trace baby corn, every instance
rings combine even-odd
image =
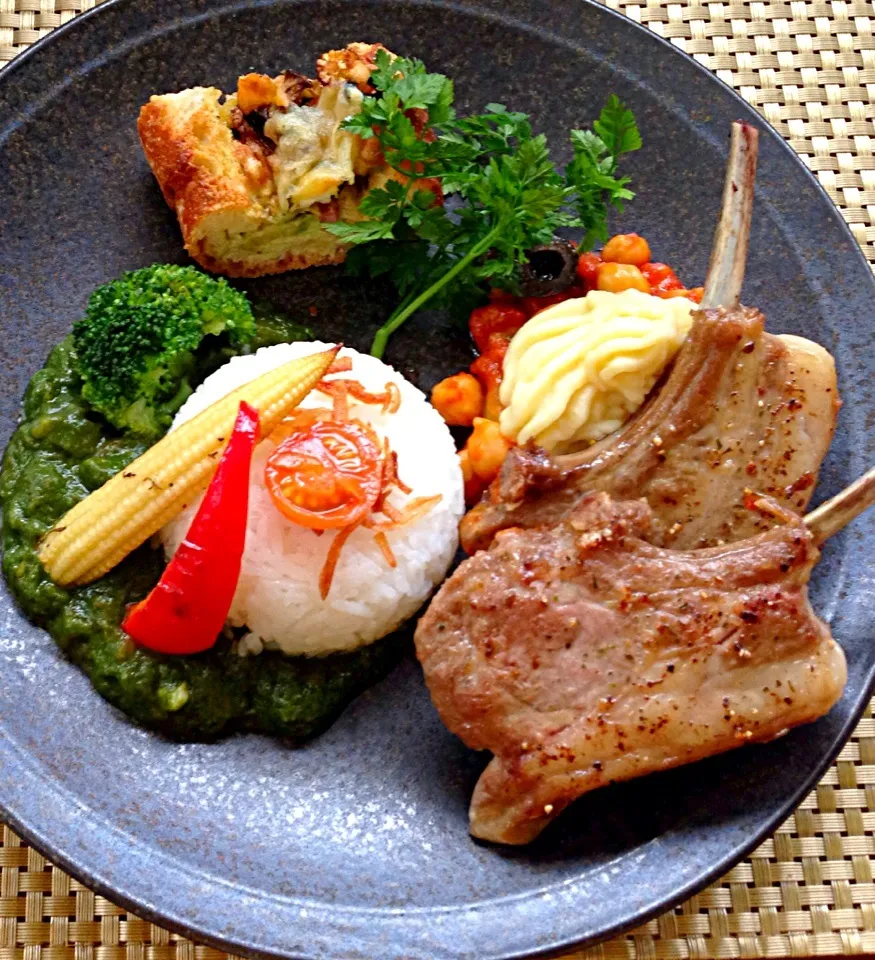
[[[231,433],[240,402],[244,400],[259,412],[261,435],[266,437],[287,414],[300,403],[326,372],[339,348],[290,361],[232,392],[166,436],[135,461],[71,509],[43,538],[38,555],[50,577],[61,586],[84,584],[105,574],[182,510],[207,487]]]

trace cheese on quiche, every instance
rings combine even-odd
[[[342,128],[343,119],[360,112],[364,94],[372,92],[369,80],[380,44],[354,43],[343,49],[324,53],[317,62],[317,80],[287,71],[274,78],[256,73],[240,77],[237,92],[226,97],[215,87],[197,87],[152,98],[141,110],[138,127],[144,153],[168,204],[176,213],[188,253],[207,270],[236,277],[251,277],[343,261],[346,248],[323,226],[326,222],[361,219],[358,208],[364,193],[398,175],[386,167],[375,140],[364,141]]]

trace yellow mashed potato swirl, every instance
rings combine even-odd
[[[696,304],[685,298],[662,299],[632,289],[619,293],[593,291],[582,298],[563,301],[529,319],[512,340],[505,359],[500,398],[503,408],[499,422],[503,434],[521,444],[533,440],[548,451],[559,453],[584,446],[613,432],[639,407],[688,334]]]

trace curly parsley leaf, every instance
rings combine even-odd
[[[572,130],[573,159],[566,167],[566,183],[574,191],[577,221],[574,225],[583,229],[584,234],[579,247],[584,250],[589,249],[597,242],[608,239],[607,209],[609,205],[622,212],[624,201],[632,199],[634,194],[628,187],[631,178],[617,175],[618,161],[621,155],[638,150],[642,144],[641,136],[631,112],[612,94],[593,126],[593,130]]]
[[[427,109],[433,122],[440,123],[446,122],[450,118],[454,94],[453,82],[443,75],[424,73],[413,75],[405,74],[395,85],[394,92],[406,110],[413,109]]]
[[[518,143],[511,152],[492,156],[484,167],[473,168],[459,177],[458,191],[467,202],[459,217],[460,241],[469,248],[490,236],[490,258],[472,268],[483,278],[512,281],[529,248],[551,240],[555,230],[569,223],[570,219],[562,208],[570,192],[550,158],[546,138],[539,135]]]
[[[405,242],[384,241],[356,247],[349,251],[346,261],[347,272],[355,276],[388,277],[403,298],[412,292],[412,287],[420,281],[424,271],[430,271],[428,243],[413,239]]]
[[[378,137],[386,161],[393,169],[400,170],[403,162],[414,163],[432,160],[433,149],[430,142],[420,135],[426,126],[434,130],[453,119],[454,90],[452,81],[444,75],[427,72],[423,63],[417,59],[393,58],[384,50],[379,50],[376,59],[376,68],[369,79],[377,94],[365,98],[360,112],[344,120],[344,128],[366,139]]]
[[[577,220],[575,224],[585,232],[579,247],[584,250],[589,249],[598,241],[604,241],[608,238],[607,204],[622,211],[624,202],[635,195],[627,188],[631,178],[617,176],[615,158],[609,154],[606,146],[598,136],[588,131],[572,131],[573,158],[566,168],[566,181],[574,192]]]
[[[356,245],[368,244],[376,241],[394,239],[392,222],[376,220],[367,220],[359,222],[341,222],[330,225],[331,232],[344,243]]]
[[[502,104],[487,104],[484,114],[457,119],[451,128],[442,132],[438,140],[440,152],[435,173],[440,176],[444,192],[448,194],[456,192],[460,189],[460,180],[465,174],[476,173],[482,170],[485,158],[496,158],[513,153],[519,144],[532,138],[532,130],[527,114],[508,111]]]
[[[386,164],[400,176],[365,194],[359,209],[365,220],[323,226],[352,247],[347,261],[350,271],[391,278],[403,300],[374,338],[372,353],[380,357],[392,332],[423,306],[473,305],[490,284],[515,291],[530,248],[551,242],[556,230],[569,226],[584,230],[584,246],[607,236],[607,206],[619,207],[632,196],[628,178],[616,175],[618,157],[639,148],[642,142],[632,114],[615,96],[610,97],[591,131],[572,131],[573,158],[562,177],[552,162],[544,135],[533,135],[529,116],[492,103],[479,116],[455,117],[453,84],[445,75],[429,73],[419,59],[394,58],[380,50],[371,82],[376,94],[364,98],[360,114],[346,119],[342,126],[366,139],[376,137]],[[451,214],[440,200],[454,194],[458,202]]]
[[[633,114],[619,99],[615,94],[611,94],[599,117],[593,124],[593,129],[605,145],[609,154],[616,160],[624,154],[638,150],[642,145],[642,139]]]

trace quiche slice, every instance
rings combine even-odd
[[[234,277],[251,277],[343,261],[346,249],[322,224],[361,218],[357,208],[365,192],[400,176],[385,164],[376,140],[365,140],[340,128],[344,119],[360,111],[364,94],[373,92],[368,82],[381,44],[352,43],[342,50],[328,51],[317,60],[317,80],[288,71],[274,77],[254,73],[239,78],[237,92],[226,97],[216,87],[198,87],[150,98],[139,114],[138,129],[145,156],[170,207],[176,212],[187,252],[207,270]]]

